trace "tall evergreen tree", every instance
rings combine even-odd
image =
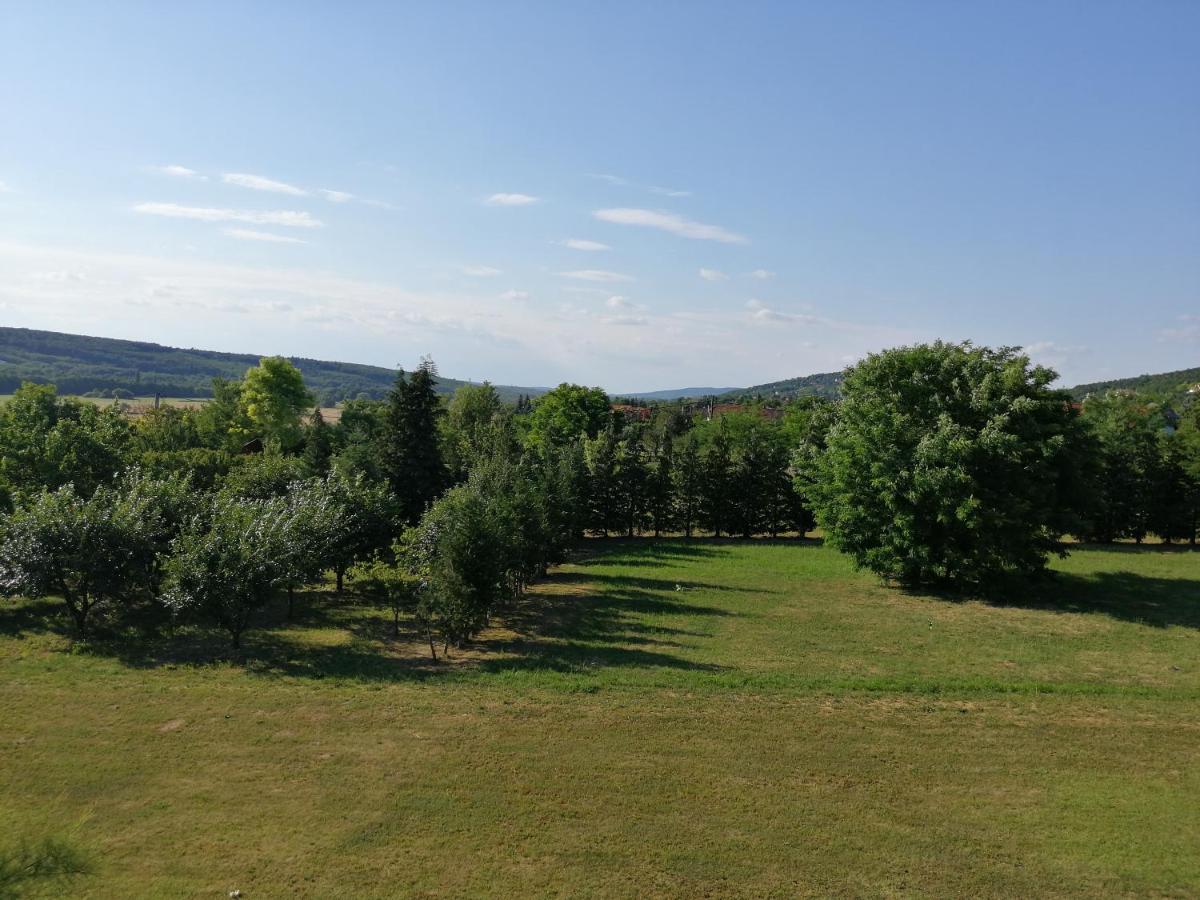
[[[700,513],[702,522],[717,536],[729,529],[732,517],[733,483],[733,463],[731,442],[725,420],[722,420],[702,458],[702,476]]]
[[[402,520],[411,524],[418,520],[425,509],[445,488],[448,481],[439,443],[438,419],[442,411],[435,389],[437,369],[431,360],[425,359],[410,376],[401,369],[387,399],[387,406],[380,436],[379,457],[380,469],[397,499]]]
[[[328,473],[333,450],[333,442],[330,428],[324,419],[319,406],[313,408],[313,412],[308,420],[305,437],[304,460],[312,475],[323,476]]]
[[[691,434],[684,439],[675,459],[671,473],[671,483],[673,498],[673,513],[675,522],[682,528],[686,537],[691,537],[700,515],[703,480],[703,469],[696,440]]]

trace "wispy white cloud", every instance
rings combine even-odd
[[[295,196],[308,196],[308,191],[290,184],[261,176],[241,173],[226,173],[222,175],[222,182],[229,184],[260,191],[279,193]]]
[[[318,192],[327,199],[335,203],[346,203],[358,199],[352,194],[347,192],[327,189],[319,189]]]
[[[524,301],[530,299],[530,295],[528,292],[512,289],[510,289],[500,294],[500,299],[513,302],[520,301]]]
[[[706,281],[715,282],[728,280],[728,275],[720,270],[705,268],[699,269],[699,276]]]
[[[692,196],[692,192],[687,190],[679,190],[653,185],[638,184],[620,176],[600,173],[586,173],[587,177],[603,181],[609,185],[621,187],[631,187],[674,198],[684,198]]]
[[[223,231],[227,236],[242,240],[278,243],[303,244],[308,242],[294,237],[249,229],[237,228],[230,228]]]
[[[752,320],[760,322],[786,322],[800,324],[827,324],[822,318],[809,314],[795,314],[782,312],[768,307],[761,301],[756,299],[751,299],[747,304],[747,308],[750,312]]]
[[[3,180],[0,180],[0,193],[9,193],[13,192],[12,188],[7,185]]]
[[[207,180],[207,177],[192,169],[181,165],[172,164],[154,168],[158,173],[174,177],[199,180]]]
[[[597,241],[582,239],[567,239],[559,242],[564,246],[574,249],[584,251],[604,251],[612,248],[608,245]]]
[[[611,223],[655,228],[690,239],[715,241],[720,243],[739,244],[750,243],[746,237],[732,232],[720,226],[696,222],[666,211],[634,208],[597,209],[593,214],[596,219]]]
[[[158,203],[148,202],[136,205],[133,209],[137,213],[210,222],[241,222],[250,224],[310,228],[322,227],[323,223],[313,217],[306,211],[258,211],[184,206],[172,203]]]
[[[629,184],[627,180],[619,176],[601,173],[587,173],[587,177],[603,181],[614,186],[625,186]]]
[[[473,277],[490,277],[502,274],[501,269],[485,265],[468,265],[462,267],[463,274]]]
[[[619,310],[633,308],[625,296],[618,295],[608,296],[605,302],[606,306],[611,309],[615,309]]]
[[[609,271],[588,269],[563,272],[558,273],[564,277],[580,280],[598,282],[625,282],[634,280],[631,276]]]
[[[486,205],[497,206],[523,206],[533,204],[538,202],[539,198],[531,195],[520,193],[494,193],[484,201]]]
[[[761,269],[756,269],[749,273],[749,277],[759,280],[768,280],[775,277],[776,273],[773,271],[760,268]]]

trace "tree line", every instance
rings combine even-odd
[[[0,411],[0,593],[60,598],[79,634],[86,634],[98,616],[109,622],[151,611],[170,621],[202,620],[224,628],[236,647],[260,608],[330,577],[340,593],[349,578],[357,591],[390,609],[396,631],[404,617],[425,637],[432,655],[460,646],[587,535],[803,535],[818,524],[831,542],[883,577],[907,583],[982,584],[999,573],[1038,573],[1066,534],[1092,540],[1195,541],[1200,495],[1200,403],[1176,415],[1135,392],[1112,392],[1077,403],[1051,386],[1056,376],[1013,349],[938,343],[876,353],[845,372],[840,402],[804,397],[769,418],[754,407],[709,421],[678,404],[661,404],[633,422],[614,410],[602,389],[565,384],[532,402],[505,405],[491,385],[462,386],[447,403],[435,393],[436,371],[431,361],[398,376],[384,401],[348,400],[335,423],[326,421],[296,368],[282,358],[265,358],[239,381],[215,381],[213,401],[197,409],[162,406],[132,421],[116,410],[59,397],[52,387],[24,384]]]

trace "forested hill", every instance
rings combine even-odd
[[[1200,385],[1200,367],[1152,375],[1146,374],[1133,377],[1079,385],[1070,390],[1075,399],[1082,399],[1089,394],[1100,393],[1116,389],[1133,390],[1156,397],[1170,404],[1180,405],[1187,401],[1190,391]]]
[[[24,380],[55,384],[63,395],[124,390],[136,396],[210,397],[213,377],[237,379],[258,362],[260,356],[168,347],[157,344],[0,326],[0,393],[12,393]],[[373,366],[293,357],[289,359],[302,373],[307,385],[324,405],[362,394],[381,398],[392,385],[395,370]],[[497,390],[505,400],[514,400],[520,394],[543,394],[544,389],[497,385]],[[438,392],[451,393],[465,382],[443,377],[438,381]]]
[[[799,397],[812,396],[834,399],[838,397],[843,376],[841,372],[810,375],[738,389],[734,389],[722,394],[720,399],[739,400],[760,397],[767,399],[794,399]]]

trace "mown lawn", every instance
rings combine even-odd
[[[0,847],[23,836],[63,835],[93,859],[93,874],[42,885],[40,895],[111,897],[247,897],[542,896],[1190,896],[1200,894],[1200,553],[1157,548],[1077,549],[1048,584],[1003,592],[1004,602],[956,601],[888,589],[815,542],[594,542],[590,555],[557,571],[468,653],[434,667],[416,640],[390,641],[386,614],[327,594],[308,594],[296,620],[255,633],[241,661],[228,661],[219,636],[188,631],[164,639],[113,635],[72,650],[45,602],[0,607]]]

